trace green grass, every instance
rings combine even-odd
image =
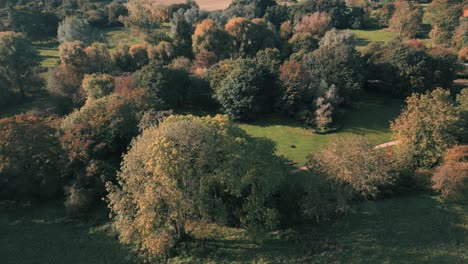
[[[38,51],[41,58],[41,66],[45,68],[51,68],[57,66],[58,63],[60,59],[59,55],[59,51],[58,49],[59,43],[54,39],[48,39],[43,41],[37,42],[35,42],[34,45],[37,50]]]
[[[249,124],[241,124],[241,127],[253,136],[269,138],[276,143],[277,149],[277,153],[286,157],[301,166],[306,163],[306,158],[310,153],[317,152],[325,146],[332,140],[351,134],[356,134],[365,136],[371,143],[376,145],[390,141],[391,137],[389,126],[389,122],[399,115],[402,105],[401,101],[380,96],[368,96],[361,101],[353,104],[351,109],[348,109],[344,119],[343,127],[339,132],[323,135],[316,134],[307,130],[298,122],[294,120],[275,117],[262,118],[262,120]]]
[[[203,239],[188,244],[179,257],[171,259],[169,263],[423,263],[446,264],[466,263],[468,256],[467,234],[468,228],[468,204],[464,203],[442,203],[436,197],[424,196],[411,196],[378,201],[366,201],[355,205],[352,212],[333,223],[312,224],[296,229],[297,236],[286,235],[286,231],[277,231],[270,234],[264,244],[259,246],[250,240],[245,230],[207,225],[198,226],[194,233],[196,238]],[[4,205],[0,206],[0,256],[3,264],[62,263],[116,263],[131,263],[131,254],[129,249],[118,244],[115,235],[111,235],[106,212],[99,210],[81,222],[65,219],[63,206],[57,203],[47,204],[8,208]],[[288,238],[297,237],[297,241]]]
[[[382,42],[384,43],[393,40],[396,36],[397,38],[397,33],[390,31],[386,28],[382,28],[384,29],[353,29],[348,31],[351,31],[356,36],[358,41],[357,46],[359,48],[366,47],[369,43],[374,42]]]
[[[140,37],[133,35],[128,28],[120,27],[114,27],[112,28],[108,28],[101,31],[101,32],[106,40],[109,49],[113,49],[120,43],[124,43],[130,45],[136,44],[142,41]]]

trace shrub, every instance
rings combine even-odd
[[[435,172],[432,178],[433,188],[437,191],[441,193],[443,197],[463,198],[466,194],[468,190],[468,145],[456,146],[448,150],[445,155],[443,163],[435,169]]]
[[[62,176],[64,176],[64,155],[58,139],[56,131],[57,119],[50,117],[45,118],[34,115],[17,115],[13,117],[0,119],[0,196],[5,199],[19,199],[39,197],[44,198],[55,196],[61,193]]]
[[[213,117],[171,116],[157,126],[146,129],[140,137],[132,143],[131,148],[124,158],[121,171],[118,175],[119,185],[108,184],[108,199],[113,218],[113,225],[119,233],[120,242],[132,245],[149,260],[155,260],[159,257],[166,257],[175,244],[186,239],[190,231],[186,229],[187,224],[205,221],[221,224],[239,225],[245,227],[262,227],[266,230],[277,225],[277,214],[275,208],[270,205],[271,199],[284,175],[284,161],[275,156],[273,144],[265,140],[252,138],[225,117],[219,116]]]

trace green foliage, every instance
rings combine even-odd
[[[417,3],[411,3],[405,0],[399,0],[395,2],[395,10],[392,17],[389,21],[389,28],[398,33],[398,37],[414,37],[421,27],[422,19],[422,15],[423,15],[419,6]]]
[[[221,106],[224,112],[234,119],[246,120],[255,118],[259,113],[267,111],[268,100],[271,99],[272,87],[266,86],[266,72],[258,66],[254,60],[248,59],[231,60],[223,61],[213,68],[210,74],[210,80],[211,86],[214,91],[214,96]]]
[[[336,85],[340,95],[344,98],[347,103],[355,96],[360,93],[363,87],[365,78],[365,70],[364,65],[359,53],[355,48],[355,39],[351,33],[336,30],[332,30],[327,32],[321,41],[319,49],[307,55],[305,59],[305,66],[310,75],[319,80],[324,80],[330,85]]]
[[[391,127],[394,139],[400,142],[396,150],[397,157],[404,165],[412,168],[423,167],[429,168],[438,164],[441,160],[446,150],[457,143],[457,136],[460,132],[458,125],[461,117],[458,110],[450,96],[450,92],[439,88],[430,93],[424,94],[414,94],[406,99],[407,105],[399,117],[391,123]]]
[[[271,197],[275,192],[285,172],[282,160],[274,155],[274,146],[269,141],[252,138],[223,116],[209,117],[171,116],[157,126],[146,129],[140,137],[132,143],[131,148],[124,158],[121,171],[118,176],[119,185],[108,185],[108,194],[109,206],[113,213],[113,223],[119,234],[120,240],[124,243],[131,244],[149,260],[168,255],[177,242],[185,240],[188,232],[187,225],[199,221],[207,221],[222,224],[241,225],[247,227],[256,227],[271,228],[275,226],[276,211],[271,205]]]
[[[64,157],[56,131],[57,119],[51,118],[45,118],[33,115],[16,115],[15,117],[0,119],[0,196],[4,199],[21,199],[39,197],[44,198],[53,197],[61,193],[61,187],[64,168]]]
[[[0,32],[0,86],[4,85],[11,94],[17,93],[24,99],[29,91],[34,87],[38,80],[35,69],[39,64],[40,58],[36,50],[32,46],[30,41],[24,34],[11,32]]]
[[[188,73],[184,70],[175,69],[164,66],[156,62],[152,62],[137,72],[135,77],[137,81],[138,86],[148,91],[148,92],[155,104],[162,104],[171,108],[183,106],[192,99],[186,97],[190,87],[190,81]]]
[[[369,75],[378,80],[382,80],[384,90],[397,96],[402,97],[407,96],[414,92],[424,92],[445,85],[450,87],[454,76],[455,60],[454,56],[446,52],[434,50],[431,54],[427,54],[423,51],[414,49],[405,45],[399,41],[395,40],[384,45],[376,44],[370,47],[365,56],[369,65]]]
[[[21,32],[25,34],[30,38],[35,40],[42,39],[45,37],[53,37],[57,32],[58,25],[59,23],[59,19],[56,13],[48,11],[43,11],[37,6],[32,5],[30,6],[24,6],[13,8],[8,8],[7,15],[7,25],[6,27],[10,30],[17,32]],[[3,31],[0,26],[0,31]]]
[[[95,30],[89,25],[88,21],[72,16],[71,17],[67,17],[62,21],[59,24],[57,35],[58,41],[61,43],[77,41],[81,41],[86,45],[88,45],[95,41],[97,37]]]
[[[82,88],[87,95],[87,100],[93,100],[101,98],[110,94],[114,91],[115,86],[114,82],[114,78],[110,75],[106,74],[95,74],[91,75],[86,75],[83,80],[82,84]]]

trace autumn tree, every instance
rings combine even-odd
[[[202,221],[246,227],[254,227],[266,229],[275,227],[278,220],[277,212],[270,202],[284,176],[283,160],[275,156],[273,144],[268,140],[252,138],[225,117],[219,115],[214,117],[170,116],[157,126],[153,126],[143,131],[142,135],[133,142],[129,151],[125,156],[118,178],[118,184],[108,184],[108,202],[112,213],[113,225],[119,233],[119,238],[122,243],[133,245],[148,260],[155,261],[159,258],[167,256],[169,252],[176,244],[184,241],[190,233],[187,224]]]
[[[459,20],[462,16],[462,8],[459,0],[433,0],[428,6],[425,13],[425,18],[432,26],[432,30],[429,34],[434,44],[450,44],[453,34],[455,30],[459,24]]]
[[[324,178],[331,182],[332,186],[326,190],[329,193],[321,194],[330,197],[334,197],[332,201],[317,203],[317,195],[316,191],[322,191],[314,186],[308,187],[309,191],[303,198],[302,208],[307,217],[317,217],[324,213],[325,208],[316,208],[317,205],[331,206],[330,210],[337,212],[342,212],[349,209],[349,203],[352,199],[359,198],[376,198],[380,193],[381,189],[392,185],[396,176],[389,160],[385,153],[374,151],[373,146],[364,138],[360,136],[350,136],[331,142],[321,153],[313,154],[309,157],[308,166],[310,173],[320,178]],[[315,181],[307,184],[316,184],[321,183]]]
[[[122,155],[126,150],[130,141],[138,132],[138,120],[132,105],[127,99],[115,95],[111,95],[94,100],[88,101],[83,107],[64,118],[60,131],[60,139],[62,146],[66,152],[68,160],[68,167],[72,173],[72,177],[68,183],[68,187],[66,206],[71,209],[84,209],[102,195],[104,191],[104,183],[114,179]],[[86,204],[81,203],[86,200]]]
[[[305,108],[307,108],[307,104],[310,104],[314,95],[310,87],[311,77],[307,73],[304,65],[296,61],[291,60],[283,63],[279,69],[279,78],[281,82],[281,94],[279,98],[278,106],[282,112],[288,115],[293,116],[297,114]]]
[[[223,29],[217,25],[214,21],[209,19],[206,19],[197,24],[193,35],[192,36],[192,43],[193,53],[197,54],[205,50],[209,52],[212,52],[221,58],[229,57],[233,49],[232,41],[232,37]]]
[[[389,22],[389,28],[397,32],[400,37],[411,37],[415,36],[420,29],[422,21],[422,13],[420,9],[418,4],[414,4],[404,0],[400,0],[395,3],[395,10],[393,15]]]
[[[466,19],[461,21],[459,26],[456,28],[454,34],[453,32],[452,45],[453,47],[458,50],[468,47],[468,20]]]
[[[62,193],[62,178],[64,170],[64,156],[57,135],[58,118],[45,118],[34,115],[25,115],[27,114],[6,118],[0,119],[0,196],[5,199],[23,199],[39,197],[43,198],[52,197]]]
[[[461,198],[466,195],[468,187],[468,145],[461,145],[448,149],[443,159],[443,163],[435,169],[435,173],[432,177],[433,189],[440,192],[444,198],[448,197]]]
[[[159,28],[161,24],[164,20],[164,9],[160,4],[158,0],[129,0],[125,5],[128,11],[128,16],[122,16],[121,19],[125,26],[131,29],[137,33],[141,33],[147,37],[150,36],[153,30]]]
[[[8,93],[14,94],[17,93],[24,99],[26,97],[27,93],[34,85],[38,81],[35,69],[39,65],[40,59],[37,51],[32,46],[32,44],[26,36],[20,33],[8,32],[0,32],[0,85],[4,84],[7,87]]]
[[[329,30],[331,29],[332,25],[330,16],[325,12],[315,12],[314,14],[308,15],[303,16],[300,21],[296,24],[294,28],[295,32],[304,33],[309,33],[315,36],[321,37]]]
[[[458,125],[460,121],[460,117],[459,112],[450,96],[450,92],[441,88],[438,88],[430,93],[424,94],[414,94],[406,100],[406,106],[400,116],[391,123],[391,128],[394,139],[400,142],[396,149],[397,156],[410,167],[432,167],[440,162],[446,150],[457,143],[457,135],[459,131]]]
[[[324,133],[329,131],[332,125],[336,120],[335,120],[338,115],[338,108],[343,101],[343,99],[339,95],[338,88],[334,85],[329,86],[326,82],[322,80],[316,93],[317,98],[315,101],[314,124],[318,132]]]

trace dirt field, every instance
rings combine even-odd
[[[196,0],[201,9],[211,11],[220,10],[224,9],[228,7],[231,1],[232,0]],[[166,5],[177,3],[183,3],[187,0],[160,0],[160,3]]]

